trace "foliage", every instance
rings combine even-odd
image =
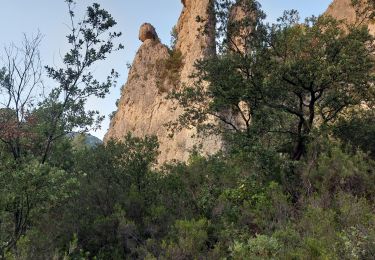
[[[35,160],[31,160],[20,163],[12,160],[6,161],[2,158],[3,162],[0,168],[1,185],[0,196],[0,221],[1,230],[0,235],[0,241],[1,245],[0,250],[1,254],[14,247],[19,239],[24,235],[30,226],[32,226],[39,216],[72,196],[72,192],[77,184],[77,180],[75,176],[70,175],[61,169],[41,164]]]
[[[306,148],[315,132],[331,126],[337,119],[347,114],[349,110],[365,104],[372,108],[374,101],[374,60],[372,55],[375,42],[365,26],[351,27],[346,31],[340,22],[325,16],[308,18],[302,24],[296,11],[285,12],[284,16],[279,19],[277,24],[265,25],[259,6],[253,1],[242,1],[243,9],[247,14],[249,9],[255,11],[253,23],[246,22],[250,15],[234,27],[230,18],[222,21],[219,30],[224,38],[222,52],[199,62],[196,67],[197,71],[194,75],[196,83],[186,88],[176,90],[170,96],[177,101],[186,111],[176,122],[181,128],[194,126],[200,129],[222,134],[244,135],[249,139],[246,144],[254,142],[252,137],[256,136],[262,140],[270,140],[270,145],[277,148],[279,152],[289,154],[292,159],[299,160],[306,154]],[[219,7],[227,14],[237,6],[226,3]],[[230,47],[237,42],[238,36],[246,41],[235,48]]]
[[[275,238],[271,237],[271,238],[264,235],[259,235],[255,238],[249,239],[246,244],[235,242],[232,249],[232,255],[233,259],[244,259],[248,258],[255,259],[277,259],[276,257],[280,248],[279,242]]]
[[[128,133],[121,141],[109,140],[104,144],[88,146],[84,135],[64,135],[74,129],[95,126],[95,113],[83,109],[89,95],[102,97],[107,93],[113,78],[102,84],[96,81],[86,69],[95,62],[104,59],[114,48],[112,42],[119,34],[109,32],[107,40],[96,38],[116,24],[112,16],[95,4],[87,9],[87,16],[68,38],[73,47],[64,60],[66,69],[47,69],[59,85],[40,106],[28,106],[27,116],[20,120],[14,105],[0,109],[0,208],[0,259],[375,259],[375,164],[373,154],[373,86],[372,61],[365,45],[373,40],[364,28],[355,26],[345,31],[340,22],[327,18],[311,18],[301,25],[296,12],[288,12],[276,25],[267,26],[262,22],[264,15],[256,1],[217,0],[215,8],[218,24],[218,55],[197,63],[197,85],[187,86],[172,94],[186,110],[177,127],[199,126],[199,130],[222,134],[226,147],[216,155],[206,156],[193,152],[188,161],[157,165],[159,143],[155,136],[135,137]],[[179,73],[181,58],[176,51],[166,65],[174,73]],[[229,14],[237,6],[250,13],[244,20],[230,20]],[[10,86],[7,68],[0,71],[0,86],[3,91]],[[220,123],[206,124],[209,117],[217,118]],[[74,2],[67,0],[70,9]]]
[[[176,236],[176,242],[165,243],[162,247],[165,247],[166,254],[166,259],[196,259],[203,255],[206,250],[206,242],[208,238],[208,234],[209,222],[205,219],[201,219],[197,221],[187,221],[179,220],[175,223],[173,235]]]
[[[85,18],[76,23],[73,7],[76,3],[72,0],[66,0],[71,21],[71,33],[66,37],[72,49],[64,56],[62,68],[45,67],[48,76],[57,82],[46,97],[42,80],[43,76],[41,60],[38,48],[42,39],[41,33],[31,39],[25,36],[21,48],[13,45],[6,49],[2,66],[0,70],[0,92],[2,96],[0,106],[0,168],[1,182],[0,199],[1,203],[0,214],[0,258],[7,254],[18,254],[17,244],[28,241],[28,237],[24,237],[30,230],[30,238],[39,224],[38,219],[44,217],[71,197],[75,191],[71,187],[76,181],[76,172],[73,168],[73,152],[66,136],[74,130],[84,132],[93,127],[97,127],[102,118],[97,111],[86,111],[85,104],[89,97],[104,98],[114,84],[118,74],[112,70],[106,82],[102,83],[95,79],[90,69],[94,64],[107,58],[110,53],[122,48],[122,44],[116,47],[114,41],[122,34],[111,31],[116,22],[111,15],[97,4],[88,7]]]
[[[374,138],[371,137],[375,135],[374,109],[372,111],[364,113],[357,114],[352,116],[348,118],[343,118],[337,122],[335,126],[333,131],[334,135],[342,141],[346,146],[350,146],[352,150],[361,149],[362,151],[370,153],[371,157],[375,158],[375,148]]]
[[[42,162],[46,161],[52,144],[56,138],[76,128],[87,131],[87,127],[98,127],[99,122],[103,119],[97,111],[85,111],[85,104],[88,97],[93,97],[104,98],[116,81],[118,75],[113,69],[105,82],[101,83],[95,79],[89,68],[99,61],[106,59],[108,55],[114,51],[124,48],[121,44],[117,46],[114,45],[114,40],[122,35],[121,33],[109,31],[117,24],[110,14],[105,10],[100,8],[99,4],[95,3],[87,8],[86,17],[81,21],[76,24],[74,20],[75,16],[73,9],[74,0],[67,0],[71,22],[71,33],[67,37],[69,43],[71,48],[63,59],[64,66],[61,68],[55,68],[46,66],[47,73],[50,78],[56,81],[58,86],[53,88],[49,96],[41,105],[43,112],[43,121],[46,140],[46,144],[43,154]]]
[[[174,26],[171,31],[170,33],[171,37],[170,49],[174,50],[176,46],[178,39],[178,35],[177,28],[178,27]]]
[[[179,87],[180,81],[180,72],[182,68],[183,64],[183,57],[181,51],[177,49],[170,49],[169,52],[169,56],[167,59],[159,60],[156,64],[157,68],[160,72],[160,75],[158,75],[157,84],[158,90],[162,92],[166,92],[170,89],[166,89],[166,86],[171,85],[171,84],[176,87]]]

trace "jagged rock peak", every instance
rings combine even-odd
[[[195,0],[181,0],[182,3],[184,7],[190,7],[192,2],[197,1]]]
[[[177,35],[176,51],[180,51],[178,73],[174,72],[175,68],[171,70],[165,65],[171,62],[170,50],[164,45],[159,40],[154,27],[150,24],[143,24],[140,29],[139,39],[143,42],[137,53],[129,73],[128,79],[119,102],[117,111],[111,121],[110,127],[105,138],[105,142],[112,138],[120,140],[129,132],[138,137],[153,135],[157,136],[160,145],[159,149],[160,153],[158,160],[159,165],[170,160],[187,161],[192,150],[199,147],[204,154],[213,154],[222,147],[221,141],[215,137],[198,138],[196,129],[182,129],[171,138],[166,124],[177,120],[184,110],[173,101],[167,98],[169,90],[193,84],[193,80],[190,76],[195,70],[194,64],[198,60],[214,53],[215,39],[215,25],[214,14],[210,12],[214,0],[182,0],[184,7],[176,27]],[[198,31],[202,27],[208,29],[209,33],[203,34]],[[201,22],[196,22],[199,15]]]
[[[197,60],[204,58],[215,53],[215,16],[213,12],[214,0],[181,0],[184,7],[178,21],[176,27],[177,35],[177,40],[176,47],[181,53],[184,58],[184,66],[181,72],[181,81],[185,83],[191,83],[189,77],[194,71],[194,65]],[[199,16],[199,21],[196,20]]]
[[[159,40],[158,36],[154,27],[154,26],[149,23],[145,23],[141,25],[139,33],[139,40],[143,42],[144,42],[149,39],[154,40]]]

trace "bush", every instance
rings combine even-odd
[[[170,91],[171,86],[177,88],[180,83],[180,72],[183,66],[183,57],[181,51],[175,49],[171,49],[173,50],[169,50],[169,56],[167,59],[161,60],[156,63],[157,69],[160,73],[159,75],[158,73],[157,86],[161,93]]]
[[[263,235],[258,235],[254,238],[249,239],[246,243],[235,242],[231,249],[231,254],[234,260],[247,259],[279,259],[278,256],[281,249],[281,245],[276,238]]]
[[[170,235],[175,238],[162,244],[165,251],[165,257],[168,259],[200,259],[208,250],[207,246],[208,242],[210,223],[207,219],[201,219],[197,220],[177,220],[174,226],[174,232]]]
[[[332,147],[329,151],[323,152],[312,166],[306,165],[305,170],[302,177],[305,184],[304,191],[317,192],[321,194],[326,194],[327,197],[331,197],[339,191],[344,191],[357,196],[363,196],[369,198],[373,197],[375,193],[375,166],[374,161],[360,151],[353,155],[347,154],[337,147]]]

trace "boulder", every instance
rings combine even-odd
[[[143,42],[144,42],[149,39],[152,40],[158,40],[158,36],[154,27],[149,23],[145,23],[141,25],[139,33],[139,40]]]

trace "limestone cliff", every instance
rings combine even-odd
[[[176,27],[178,37],[176,45],[176,48],[181,51],[184,58],[184,66],[181,71],[181,78],[184,83],[189,83],[190,81],[189,77],[194,70],[194,65],[195,61],[202,58],[215,53],[215,18],[210,9],[213,8],[213,0],[181,0],[184,6]]]
[[[328,8],[326,14],[330,15],[335,18],[341,20],[345,20],[349,24],[359,23],[361,22],[368,25],[370,33],[375,36],[375,19],[369,19],[366,17],[369,12],[374,10],[365,10],[364,6],[372,6],[366,4],[371,2],[375,0],[361,0],[362,3],[357,11],[355,9],[351,4],[352,0],[334,0]]]
[[[182,0],[184,6],[176,28],[178,36],[174,54],[179,53],[181,57],[172,57],[167,47],[160,42],[154,27],[148,23],[141,26],[139,38],[143,43],[137,53],[128,76],[128,80],[124,88],[118,105],[118,109],[113,118],[108,132],[105,137],[105,141],[111,138],[120,139],[129,132],[136,136],[157,135],[160,145],[159,163],[174,160],[186,161],[191,150],[196,146],[201,146],[202,152],[208,154],[217,151],[221,146],[220,142],[216,137],[201,139],[195,136],[196,129],[184,129],[176,134],[171,138],[165,124],[176,120],[182,112],[182,108],[170,109],[177,106],[173,101],[166,98],[169,91],[174,88],[178,88],[186,84],[191,84],[192,80],[189,76],[193,73],[195,61],[215,52],[214,45],[215,41],[214,28],[214,17],[210,12],[212,0]],[[166,62],[172,58],[177,59],[182,58],[179,70],[168,71]],[[201,30],[205,30],[204,35]]]
[[[245,53],[249,53],[251,50],[251,46],[249,44],[248,38],[253,30],[252,26],[250,25],[252,21],[254,21],[256,17],[256,13],[252,10],[251,11],[252,6],[247,3],[249,2],[242,0],[238,0],[232,7],[230,11],[228,25],[228,32],[231,36],[230,48],[236,52]]]
[[[222,144],[219,138],[214,136],[201,139],[197,137],[195,129],[184,129],[170,138],[166,124],[174,121],[183,113],[182,108],[171,109],[177,106],[172,100],[166,98],[170,90],[193,84],[193,79],[189,77],[194,71],[194,63],[199,59],[215,54],[215,18],[211,11],[213,7],[213,0],[182,0],[183,10],[176,26],[177,40],[174,53],[159,41],[155,28],[150,24],[141,25],[139,39],[143,42],[137,53],[128,76],[128,80],[123,89],[121,97],[118,105],[118,109],[113,118],[108,132],[105,137],[105,141],[111,138],[121,139],[129,132],[136,136],[156,135],[160,143],[160,149],[159,164],[172,160],[187,160],[191,150],[196,146],[201,146],[201,151],[206,154],[213,153],[221,149]],[[354,23],[358,17],[354,9],[351,5],[351,0],[334,0],[326,12],[336,18],[341,19],[346,19],[348,23]],[[242,18],[245,14],[240,5],[235,5],[230,17],[235,21]],[[375,22],[368,19],[364,21],[369,25],[370,32],[375,35]],[[242,51],[246,51],[242,41],[237,38],[238,44]],[[173,68],[167,62],[172,62]],[[374,0],[361,0],[365,2]]]

